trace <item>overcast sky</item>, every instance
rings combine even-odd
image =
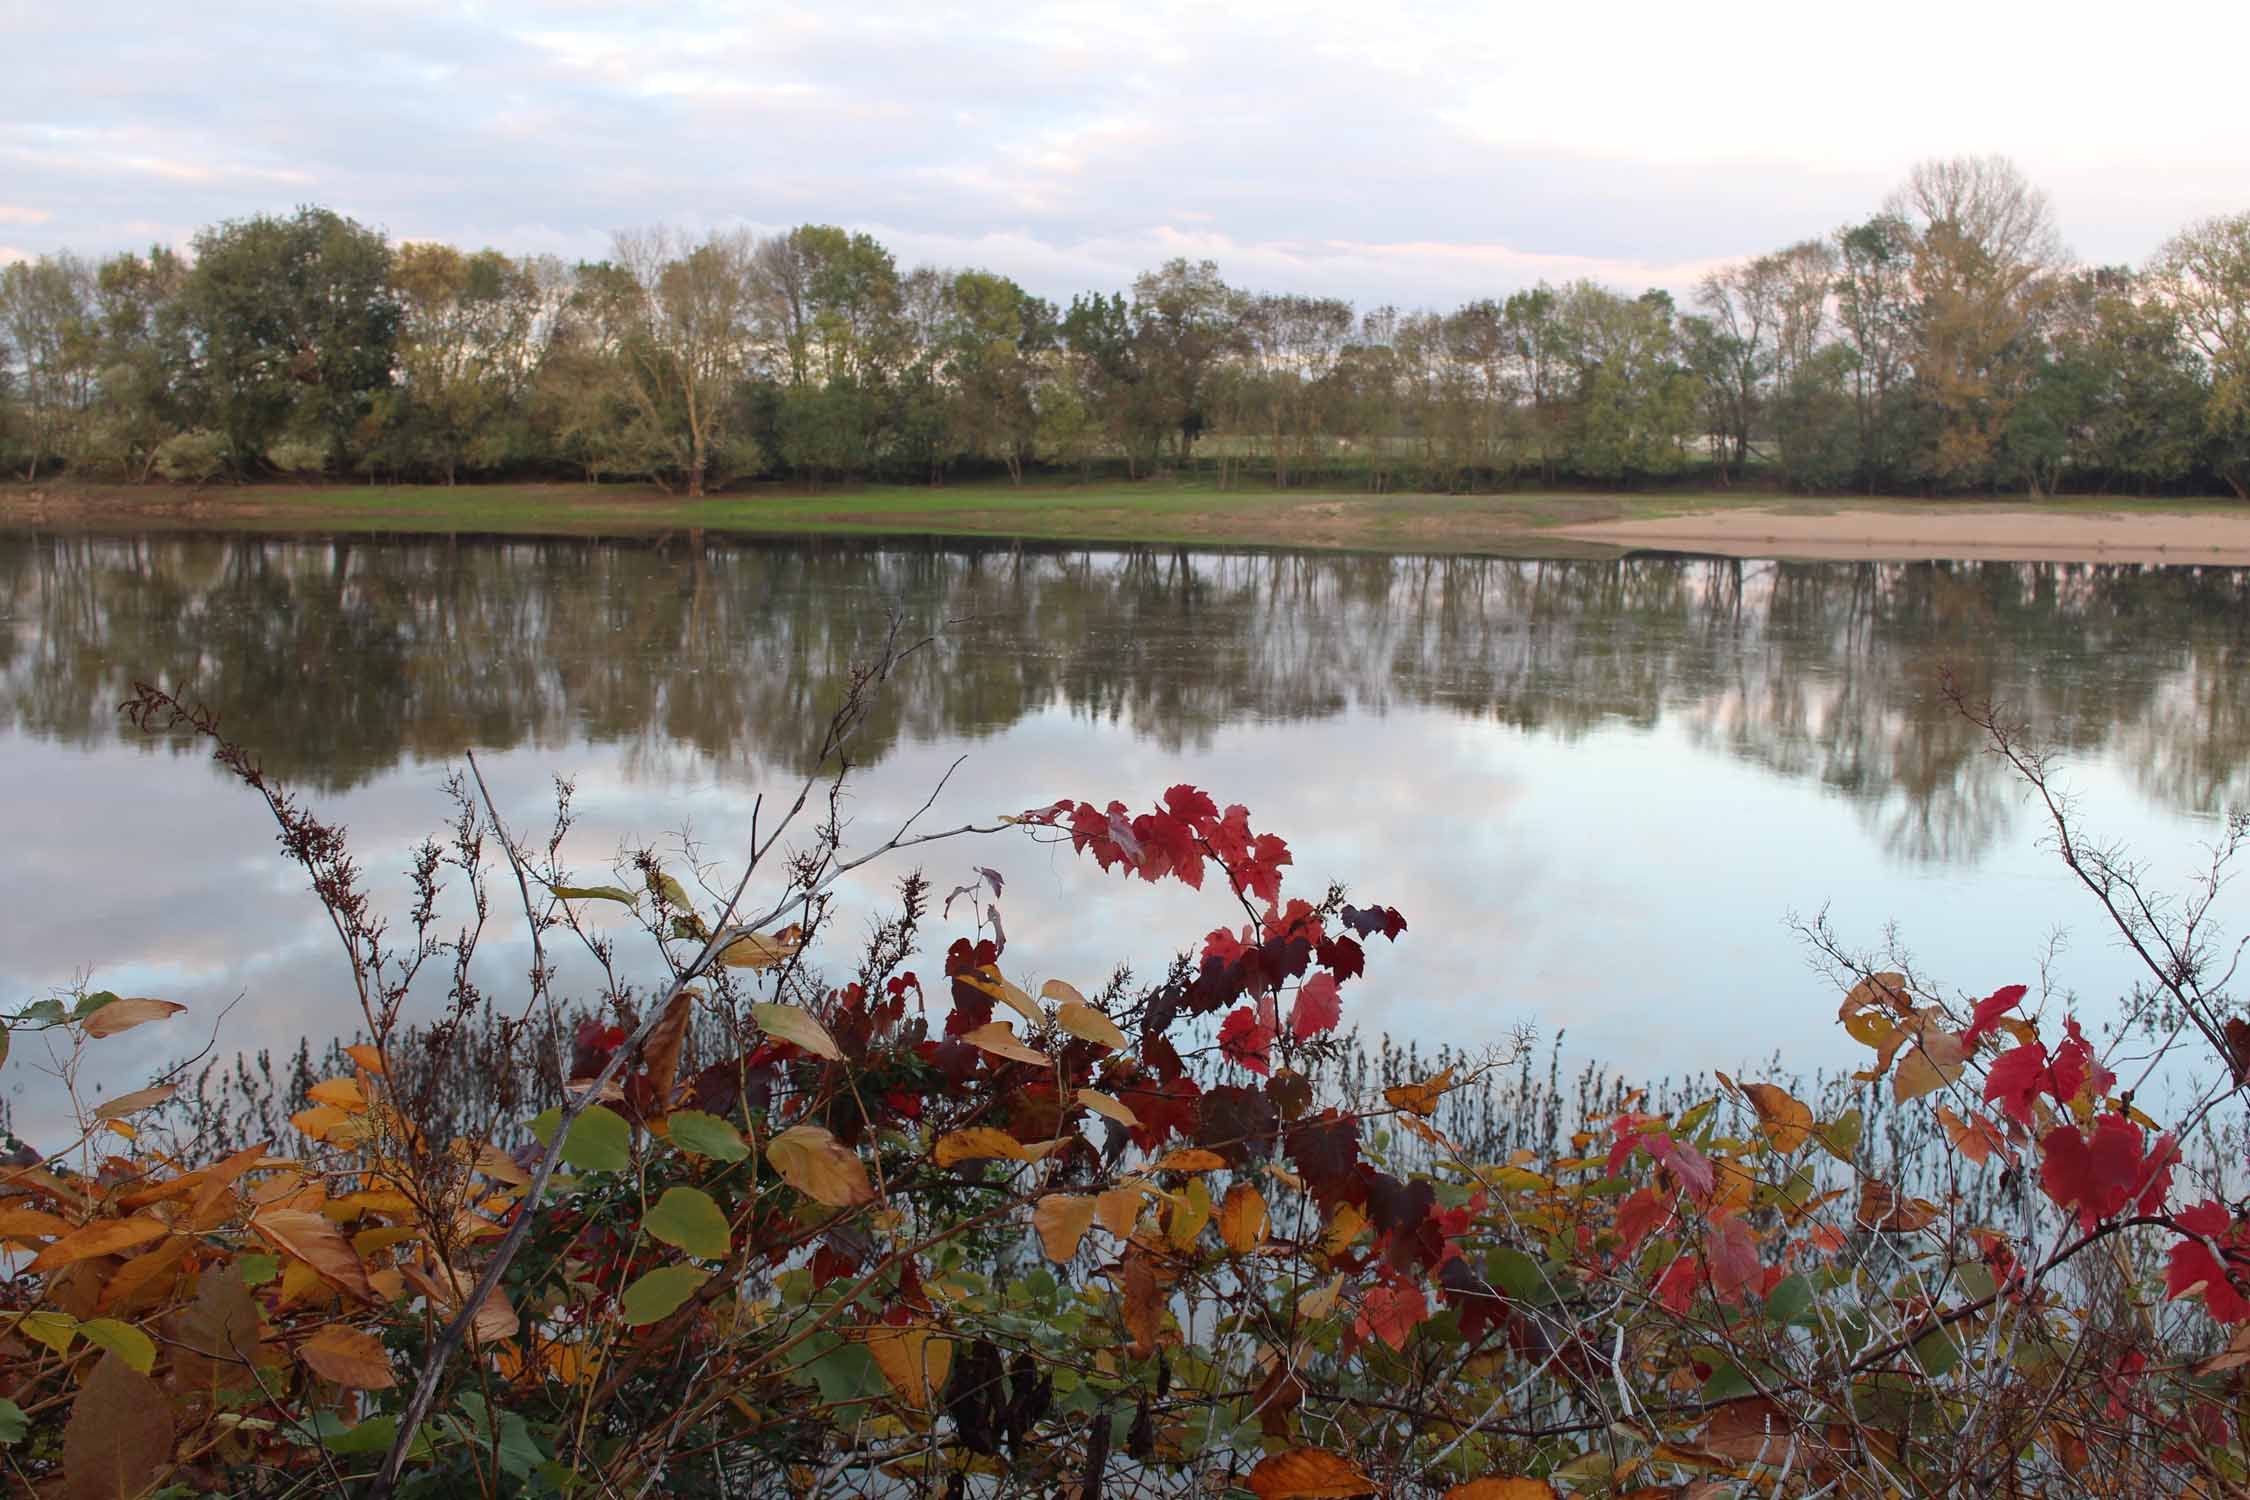
[[[1237,284],[1433,306],[1586,274],[1627,288],[1689,285],[1706,267],[1863,218],[1918,158],[2004,152],[2051,193],[2065,239],[2085,261],[2139,261],[2190,218],[2250,209],[2250,121],[2234,82],[2250,37],[2250,5],[2159,0],[2130,7],[1917,0],[1862,6],[1767,0],[1651,5],[1178,0],[948,5],[838,0],[819,6],[512,0],[463,5],[370,0],[124,5],[85,0],[0,0],[0,257],[187,242],[198,225],[317,202],[404,237],[592,257],[618,226],[838,223],[876,233],[908,264],[986,265],[1048,296],[1122,285],[1171,255],[1208,256]]]

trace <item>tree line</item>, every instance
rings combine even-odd
[[[2075,265],[2064,252],[2048,199],[2004,158],[1925,162],[1866,220],[1709,273],[1684,307],[1663,289],[1631,295],[1584,279],[1428,311],[1238,288],[1211,262],[1170,261],[1118,291],[1082,293],[1062,307],[991,271],[907,268],[871,235],[810,224],[762,240],[743,230],[619,232],[606,259],[581,263],[402,241],[318,206],[207,227],[184,255],[164,246],[94,262],[67,252],[0,268],[0,463],[32,481],[61,472],[118,483],[316,475],[444,482],[565,475],[644,480],[693,495],[752,477],[943,482],[948,476],[1190,472],[1222,483],[1445,490],[1696,479],[1891,493],[2226,491],[2250,499],[2250,212],[2190,225],[2141,267]]]

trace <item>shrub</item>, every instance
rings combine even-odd
[[[157,446],[154,463],[155,472],[163,478],[174,483],[204,484],[219,476],[227,468],[227,452],[224,439],[220,434],[204,429],[193,429],[172,436]]]

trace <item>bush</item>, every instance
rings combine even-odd
[[[206,429],[192,429],[169,438],[157,446],[154,463],[155,472],[164,479],[176,483],[205,484],[218,476],[227,469],[227,448],[222,436]]]
[[[327,466],[327,448],[320,442],[301,437],[287,437],[276,443],[268,450],[267,458],[278,473],[295,478],[316,478],[325,473]]]

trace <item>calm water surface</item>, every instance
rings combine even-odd
[[[341,961],[257,806],[187,744],[138,737],[114,713],[136,677],[192,686],[275,773],[346,824],[392,901],[408,848],[443,817],[442,776],[471,747],[514,822],[536,825],[558,774],[575,781],[581,818],[566,848],[595,877],[627,842],[691,840],[715,860],[737,848],[754,795],[795,786],[841,686],[894,610],[937,641],[910,660],[868,732],[850,810],[862,842],[881,837],[961,759],[929,821],[943,827],[1072,795],[1144,803],[1173,781],[1195,781],[1289,839],[1307,895],[1332,876],[1410,916],[1408,938],[1373,955],[1357,1019],[1422,1042],[1495,1043],[1519,1023],[1569,1033],[1568,1054],[1647,1074],[1741,1064],[1779,1050],[1804,1067],[1851,1061],[1830,990],[1787,925],[1824,909],[1847,938],[1875,944],[1890,923],[1930,974],[1965,991],[2030,980],[2056,931],[2066,944],[2050,978],[2103,1010],[2133,977],[2055,862],[2017,789],[1935,691],[1940,667],[2020,708],[2059,741],[2089,824],[2134,846],[2163,878],[2183,875],[2244,786],[2250,735],[2250,577],[2230,570],[2037,565],[1843,565],[1653,557],[1606,563],[885,542],[852,544],[106,537],[0,534],[0,817],[11,836],[0,879],[0,1000],[19,1004],[74,981],[188,1002],[195,1017],[107,1043],[112,1086],[215,1033],[226,1050],[351,1029]],[[1067,856],[1012,836],[924,852],[941,890],[982,862],[1007,873],[1011,976],[1095,984],[1121,959],[1147,970],[1226,913],[1214,897],[1100,879]],[[30,1046],[0,1076],[26,1126],[52,1114],[55,1093]],[[504,991],[525,955],[495,942],[484,978]],[[883,894],[879,875],[853,890],[862,910]]]

